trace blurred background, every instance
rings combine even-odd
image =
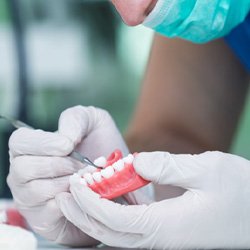
[[[56,130],[58,118],[61,112],[68,107],[78,105],[92,105],[104,108],[109,111],[117,123],[120,130],[124,131],[129,120],[136,102],[148,57],[153,34],[150,30],[142,27],[130,28],[124,25],[108,1],[82,0],[0,0],[0,113],[21,119],[34,127],[50,131]],[[0,197],[11,197],[5,181],[9,166],[8,159],[8,138],[13,130],[9,124],[0,120]],[[231,151],[250,159],[250,143],[249,139],[250,115],[250,102],[248,101],[241,123]]]
[[[124,25],[112,6],[107,1],[81,0],[0,0],[0,113],[21,119],[34,127],[52,131],[57,130],[57,123],[60,113],[68,107],[78,105],[92,105],[104,108],[112,114],[120,129],[124,131],[131,115],[138,94],[152,39],[152,34],[148,29],[141,27],[133,29]],[[8,138],[13,128],[0,119],[0,197],[10,195],[4,181],[8,172],[8,153],[7,148]],[[20,45],[17,49],[17,40]],[[143,47],[140,42],[144,41]]]

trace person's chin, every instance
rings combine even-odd
[[[156,4],[158,0],[125,0],[127,1],[121,0],[112,0],[112,2],[121,16],[123,20],[127,25],[131,26],[135,26],[141,24],[150,12],[152,11]]]

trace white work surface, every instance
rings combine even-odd
[[[71,250],[69,249],[78,250],[116,250],[126,250],[123,248],[115,248],[107,247],[89,248],[70,248],[57,245],[44,240],[37,235],[35,235],[38,240],[38,250]],[[10,198],[9,200],[5,199],[0,199],[0,211],[8,208],[12,208],[14,205],[12,200]],[[1,248],[0,250],[2,250]]]
[[[113,248],[109,247],[97,248],[63,248],[51,247],[53,248],[49,247],[49,248],[47,247],[43,248],[45,247],[40,248],[39,246],[38,250],[56,250],[60,249],[65,250],[126,250],[123,248]],[[131,250],[130,248],[129,250]]]
[[[63,247],[58,245],[52,244],[48,242],[43,240],[39,240],[38,243],[38,250],[72,250],[70,249],[75,250],[127,250],[124,248],[116,248],[106,247],[90,248],[73,248]]]

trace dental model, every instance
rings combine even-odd
[[[113,199],[142,187],[148,184],[150,182],[145,180],[136,173],[133,166],[134,156],[131,154],[123,158],[120,150],[116,150],[106,159],[105,157],[101,157],[95,160],[94,164],[103,168],[102,170],[98,169],[92,173],[86,173],[83,172],[76,174],[81,176],[81,184],[85,185],[91,188],[95,192],[101,195],[102,198]]]
[[[13,208],[7,208],[9,209],[1,210],[0,211],[0,224],[5,224],[20,227],[25,229],[27,228],[27,224],[25,220],[22,216],[18,211],[17,209]]]

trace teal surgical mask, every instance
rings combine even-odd
[[[143,24],[161,34],[168,37],[178,37],[197,43],[204,43],[224,36],[245,19],[250,10],[250,0],[159,0],[153,10],[145,20]]]

